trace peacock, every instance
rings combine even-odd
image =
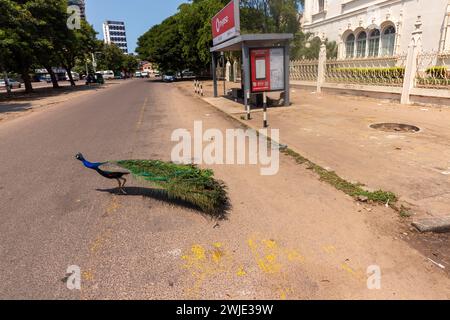
[[[194,206],[204,212],[216,216],[223,216],[229,205],[229,201],[224,182],[214,179],[213,171],[209,169],[201,169],[192,164],[179,164],[157,160],[127,160],[100,162],[88,162],[81,153],[77,153],[75,158],[83,163],[86,168],[94,170],[99,174],[104,177],[118,182],[118,190],[123,194],[128,194],[124,188],[127,181],[126,176],[134,177],[136,181],[164,193],[167,198],[171,200],[181,201]]]

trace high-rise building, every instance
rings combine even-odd
[[[127,41],[126,36],[125,23],[118,21],[104,21],[103,26],[104,42],[108,44],[114,44],[120,48],[124,53],[128,53]]]
[[[79,7],[80,8],[81,16],[82,19],[86,20],[85,7],[85,0],[68,0],[68,5],[75,5]]]

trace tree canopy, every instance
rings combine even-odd
[[[69,16],[67,12],[68,4],[67,0],[0,0],[0,67],[1,71],[20,73],[27,92],[32,91],[30,74],[33,68],[44,67],[51,75],[53,67],[61,66],[65,68],[70,78],[72,70],[78,60],[82,60],[98,46],[95,29],[85,21],[81,20],[80,28],[68,28],[67,23]],[[55,86],[57,86],[56,78],[52,77]],[[71,78],[71,85],[75,84]]]
[[[209,49],[212,45],[211,20],[214,15],[230,1],[228,0],[193,0],[180,6],[177,13],[166,19],[160,24],[154,26],[139,38],[136,50],[140,57],[157,64],[161,70],[169,70],[180,71],[184,69],[190,69],[197,72],[204,70],[208,70],[211,60]],[[305,35],[300,29],[301,10],[303,6],[303,0],[240,0],[241,33],[295,33],[295,39],[292,43],[292,57],[294,58],[318,56],[319,49],[316,38],[310,41],[310,35]],[[328,44],[329,50],[333,54],[333,44]]]

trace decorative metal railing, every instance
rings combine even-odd
[[[419,88],[446,89],[450,89],[450,52],[446,53],[430,52],[424,52],[419,54],[417,60],[417,69],[415,86]]]
[[[406,54],[404,55],[393,56],[387,57],[361,58],[338,60],[327,60],[325,70],[325,82],[372,85],[387,86],[402,86],[405,73]]]
[[[290,62],[290,77],[292,80],[311,81],[317,81],[318,75],[318,60],[295,60]]]

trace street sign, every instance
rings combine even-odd
[[[251,91],[255,93],[258,92],[275,91],[284,90],[285,85],[284,54],[284,48],[262,48],[260,49],[251,49],[250,52],[251,85]]]
[[[232,0],[218,13],[213,17],[211,23],[212,27],[213,43],[214,46],[239,35],[240,35],[240,21],[239,0]]]

